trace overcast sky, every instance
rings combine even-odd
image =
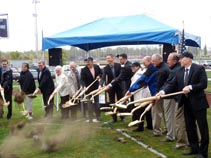
[[[49,36],[81,25],[100,18],[107,17],[142,14],[144,13],[152,17],[178,29],[182,29],[182,21],[184,20],[186,32],[201,36],[202,46],[206,45],[211,48],[211,18],[210,5],[208,4],[208,0],[193,1],[177,0],[41,0],[37,3],[38,23],[38,29],[39,49],[41,49],[41,35],[43,30],[44,36]],[[35,19],[32,15],[35,11],[35,6],[32,0],[0,0],[0,14],[8,13],[9,29],[9,38],[5,39],[0,39],[0,51],[20,51],[35,50]]]

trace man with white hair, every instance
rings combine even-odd
[[[68,79],[66,75],[63,73],[62,69],[63,68],[59,65],[55,67],[55,85],[56,87],[52,93],[50,97],[51,98],[58,92],[60,96],[61,100],[60,106],[61,112],[61,117],[62,119],[66,119],[69,118],[69,109],[67,108],[62,108],[62,105],[66,103],[69,99],[69,89],[70,87],[68,83]]]
[[[70,68],[70,70],[67,75],[68,79],[69,87],[69,95],[71,99],[72,97],[80,88],[80,77],[79,73],[77,69],[77,64],[73,61],[72,60],[69,64]],[[69,108],[71,112],[71,118],[72,120],[76,120],[77,118],[77,106],[73,106],[69,107]]]

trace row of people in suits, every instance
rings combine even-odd
[[[159,54],[155,54],[151,57],[146,57],[142,60],[147,69],[131,86],[131,78],[133,75],[131,68],[131,64],[127,59],[127,54],[122,54],[118,56],[120,63],[115,63],[112,55],[107,55],[106,59],[108,63],[105,67],[102,72],[99,66],[93,63],[93,58],[89,57],[86,61],[86,66],[81,71],[81,77],[80,82],[83,87],[86,87],[92,83],[99,75],[101,78],[100,82],[96,82],[87,90],[87,94],[105,84],[109,95],[109,103],[113,103],[122,98],[125,93],[128,94],[136,90],[141,87],[146,86],[149,88],[151,95],[160,94],[164,94],[182,90],[186,94],[182,95],[178,95],[177,101],[179,107],[184,107],[185,124],[187,132],[188,142],[191,148],[187,155],[198,154],[203,157],[208,157],[209,134],[208,129],[207,119],[206,117],[208,105],[204,91],[207,86],[207,77],[203,67],[192,63],[193,55],[189,52],[185,52],[180,59],[182,66],[174,72],[173,76],[170,77],[170,70],[164,62]],[[55,88],[54,83],[49,70],[46,67],[44,62],[40,61],[38,64],[39,69],[38,78],[39,85],[34,92],[34,94],[40,92],[42,93],[44,105],[47,105],[45,109],[45,116],[52,117],[54,101],[52,98],[49,104],[48,102],[49,97],[59,91],[61,96],[66,98],[66,94],[63,96],[61,89]],[[11,72],[8,68],[8,61],[2,61],[1,76],[1,86],[3,87],[5,94],[5,98],[12,103],[11,97],[12,95],[12,77]],[[152,124],[154,132],[154,135],[161,135],[161,125],[160,120],[162,107],[158,100],[152,111]],[[89,122],[92,122],[94,117],[93,112],[95,112],[96,118],[100,122],[99,96],[96,96],[93,103],[88,103]],[[10,103],[8,107],[7,119],[10,119],[12,115],[12,107]],[[188,74],[189,74],[187,83],[183,83],[186,67],[189,71]],[[196,121],[198,125],[201,138],[199,143],[199,138],[197,134]],[[117,118],[114,114],[113,118],[113,122],[117,122]],[[175,138],[174,137],[170,138],[167,132],[166,138],[170,140]],[[171,133],[171,127],[167,126],[167,131]],[[171,106],[172,102],[167,102],[167,107]],[[62,112],[62,116],[66,117],[65,112]],[[123,122],[125,118],[121,118]],[[127,89],[130,92],[126,93]],[[168,99],[163,99],[162,102]]]
[[[185,145],[189,144],[191,150],[183,155],[195,155],[196,158],[208,158],[209,133],[207,119],[207,108],[209,107],[204,90],[206,89],[207,85],[207,78],[206,73],[204,67],[193,63],[193,54],[189,52],[185,52],[178,58],[177,54],[173,53],[170,54],[167,61],[171,69],[170,71],[167,66],[163,61],[162,58],[159,54],[155,54],[150,57],[145,57],[152,61],[147,68],[146,72],[130,87],[129,92],[132,92],[136,90],[146,84],[149,88],[151,92],[158,96],[165,94],[171,93],[177,91],[183,91],[184,94],[177,95],[177,98],[167,98],[158,100],[155,104],[152,109],[153,129],[154,136],[159,136],[162,134],[161,127],[161,119],[163,115],[162,113],[164,109],[164,117],[166,122],[167,134],[163,142],[173,141],[177,136],[178,145]],[[175,136],[174,129],[174,117],[175,107],[176,109],[176,119],[179,115],[180,119],[180,122],[176,121],[177,126],[176,127],[182,131]],[[179,134],[183,135],[187,134],[188,143],[184,140]],[[198,135],[197,130],[198,125],[200,135]],[[180,59],[181,66],[178,66],[178,62]],[[153,83],[157,84],[153,89]],[[185,123],[186,131],[184,128],[184,122]],[[153,82],[153,79],[157,81]],[[184,110],[184,116],[183,113],[183,108]],[[176,103],[174,99],[178,102]]]
[[[71,119],[76,121],[77,117],[77,107],[75,106],[68,107],[66,108],[62,108],[63,103],[64,104],[71,99],[71,98],[77,91],[80,87],[80,82],[78,77],[79,73],[77,69],[77,66],[75,62],[70,62],[70,71],[66,75],[63,71],[62,67],[59,65],[55,67],[55,80],[54,82],[52,78],[50,72],[46,66],[45,65],[44,61],[40,61],[38,64],[39,71],[38,72],[38,81],[39,85],[37,89],[34,91],[34,95],[40,92],[42,93],[43,101],[43,102],[45,106],[45,116],[47,117],[51,117],[53,116],[54,102],[54,96],[58,93],[60,97],[60,101],[59,107],[61,111],[61,119],[65,119],[69,118],[69,111],[71,111]]]

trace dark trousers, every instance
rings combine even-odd
[[[144,131],[144,120],[146,119],[147,124],[146,128],[147,128],[152,130],[153,129],[152,125],[152,121],[151,110],[149,110],[142,118],[143,122],[139,123],[138,126],[137,130]],[[140,116],[144,111],[146,107],[142,108],[141,108],[135,111],[133,116],[132,117],[132,121],[139,120],[140,118]]]
[[[45,117],[51,118],[52,117],[53,117],[54,101],[54,98],[52,98],[48,106],[48,100],[50,96],[49,94],[44,94],[43,92],[42,96],[43,94],[43,100],[45,107],[46,105],[45,110]]]
[[[5,92],[5,99],[8,103],[9,100],[8,110],[7,117],[7,119],[10,119],[12,116],[12,92]]]
[[[66,103],[69,99],[69,95],[65,95],[67,96],[60,96],[60,101],[61,99],[60,105],[61,113],[61,117],[62,119],[66,119],[69,118],[69,107],[67,108],[62,108],[62,105]]]
[[[87,116],[88,107],[87,109],[88,106],[86,102],[80,102],[79,106],[80,105],[81,106],[80,109],[82,113],[84,118],[88,117]]]
[[[94,102],[89,102],[87,103],[88,109],[88,113],[89,121],[92,122],[94,116],[93,115],[95,111],[95,113],[96,119],[99,120],[100,120],[100,109],[99,100],[99,96],[95,96],[94,98]]]
[[[0,94],[0,118],[3,118],[3,116],[4,110],[3,112],[4,103],[2,98]]]
[[[184,101],[184,113],[186,128],[188,139],[190,146],[192,151],[198,151],[199,153],[200,154],[206,157],[208,156],[209,135],[209,133],[207,119],[207,109],[203,109],[199,111],[195,111],[193,110],[189,100],[187,99],[183,99]],[[198,125],[199,130],[201,138],[200,144],[199,142],[199,138],[197,132],[197,127],[196,122]]]
[[[111,88],[110,88],[108,92],[109,96],[109,98],[108,102],[111,104],[115,103],[117,98],[117,100],[120,100],[123,96],[123,92],[121,88],[117,87],[113,87]],[[113,117],[112,118],[115,123],[117,120],[117,115],[115,114],[111,116]],[[121,112],[125,112],[125,110],[123,109],[119,109],[116,111]],[[121,118],[120,116],[121,120],[125,118],[121,116]]]

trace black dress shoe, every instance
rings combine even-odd
[[[198,155],[197,155],[193,158],[209,158],[206,156],[204,156],[200,154]]]
[[[118,121],[116,120],[113,120],[109,121],[109,123],[116,123]]]
[[[140,129],[138,128],[131,131],[136,132],[143,132],[144,130],[145,129]]]
[[[123,119],[122,117],[121,122],[123,122],[124,124],[125,120],[124,117]]]
[[[147,127],[149,126],[145,127],[150,130],[153,130],[153,127]]]
[[[190,151],[186,153],[183,153],[184,156],[193,155],[197,155],[198,153],[198,151]]]
[[[12,117],[7,117],[7,120],[10,120],[11,118]]]

